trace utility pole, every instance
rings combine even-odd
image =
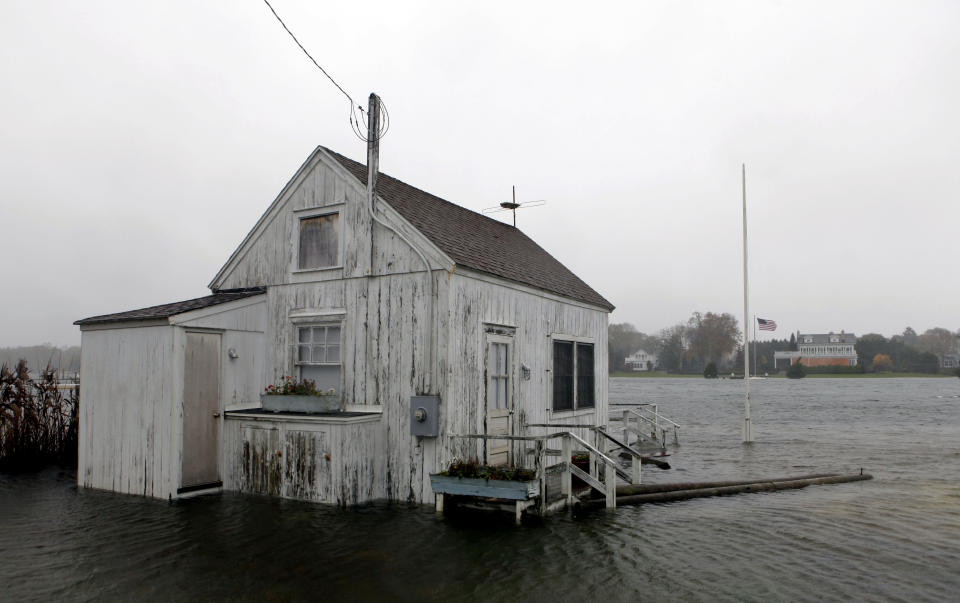
[[[434,364],[436,346],[433,341],[435,319],[433,314],[435,290],[431,266],[422,250],[391,224],[377,216],[374,207],[376,186],[379,172],[379,139],[382,135],[381,129],[381,99],[374,93],[370,93],[367,120],[367,197],[368,209],[371,220],[389,230],[412,249],[424,264],[424,275],[427,281],[425,289],[426,317],[424,324],[426,333],[424,337],[426,344],[423,349],[424,385],[419,394],[432,394],[432,368]],[[373,252],[373,228],[371,224],[371,269]]]
[[[742,164],[742,201],[743,223],[743,273],[744,295],[744,366],[745,396],[745,413],[743,429],[743,443],[753,443],[753,438],[750,411],[750,382],[749,359],[749,328],[748,324],[749,316],[748,271],[747,221],[745,178],[745,164]]]
[[[380,99],[375,93],[371,93],[369,97],[367,140],[367,165],[368,169],[367,182],[367,190],[368,204],[372,209],[374,201],[374,197],[378,172],[379,139]]]

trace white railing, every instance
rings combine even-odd
[[[635,435],[638,443],[642,440],[657,444],[664,450],[666,446],[667,432],[672,430],[674,444],[679,445],[679,433],[680,425],[660,414],[656,404],[640,403],[622,411],[621,417],[612,416],[611,421],[619,421],[623,422],[624,437],[625,443],[630,444],[630,434]],[[641,427],[646,425],[646,429]]]
[[[658,405],[653,403],[639,403],[637,410],[639,413],[648,415],[656,429],[660,430],[662,424],[665,424],[664,430],[672,428],[674,435],[674,443],[679,445],[678,432],[681,426],[672,420],[662,415],[658,411]]]
[[[538,512],[542,515],[546,515],[548,504],[548,496],[546,479],[547,469],[547,456],[560,455],[562,461],[548,468],[552,470],[560,469],[560,488],[563,501],[570,506],[573,502],[572,476],[577,477],[592,488],[604,495],[607,508],[616,508],[616,489],[618,472],[625,475],[619,468],[617,461],[604,453],[597,447],[569,431],[564,431],[543,435],[517,436],[477,434],[462,434],[448,436],[454,438],[493,440],[505,440],[519,442],[532,442],[534,446],[534,464],[535,478],[539,484]],[[590,469],[589,473],[572,464],[572,456],[575,450],[584,451],[588,454]],[[547,441],[560,439],[560,450],[548,450]],[[603,480],[599,476],[599,470],[603,467]],[[635,474],[638,480],[640,474],[638,469]],[[576,426],[589,428],[593,426]]]
[[[582,430],[588,432],[595,448],[607,455],[616,452],[624,452],[631,457],[632,473],[627,473],[618,464],[616,468],[617,476],[631,484],[641,484],[641,462],[642,456],[639,452],[615,437],[608,432],[606,427],[590,424],[546,423],[548,424],[524,424],[525,430],[532,428],[547,428],[554,429],[558,428]],[[596,463],[590,463],[591,475],[596,477],[599,473]]]

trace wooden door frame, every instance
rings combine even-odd
[[[507,382],[507,435],[514,435],[516,406],[514,389],[515,385],[515,338],[512,331],[496,330],[486,329],[483,346],[484,367],[483,372],[482,402],[483,432],[486,436],[489,432],[489,413],[490,379],[489,368],[491,343],[502,343],[508,345]],[[485,465],[489,462],[489,440],[483,440],[483,461]],[[507,464],[511,465],[514,460],[514,448],[508,441],[507,446]]]
[[[223,380],[223,340],[224,330],[199,327],[183,328],[183,367],[181,375],[181,411],[180,482],[177,490],[178,494],[190,492],[196,490],[222,486],[222,466],[223,414],[222,396]],[[215,446],[216,457],[214,465],[216,469],[216,480],[209,483],[184,485],[184,470],[186,431],[184,422],[186,417],[186,396],[187,354],[188,340],[190,334],[213,335],[218,335],[216,380],[217,384],[216,406],[219,414]]]

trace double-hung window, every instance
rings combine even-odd
[[[553,411],[566,411],[595,407],[594,345],[590,343],[567,341],[558,339],[553,341]]]
[[[327,393],[331,388],[339,398],[341,387],[341,328],[339,323],[304,326],[297,326],[296,361],[300,379],[314,381],[317,389]]]
[[[297,261],[297,269],[306,270],[327,268],[339,266],[340,260],[339,213],[330,213],[326,214],[299,218],[299,243]]]

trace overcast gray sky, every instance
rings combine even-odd
[[[960,185],[960,2],[894,2],[364,3],[273,0],[274,7],[322,65],[360,103],[374,90],[382,96],[393,120],[380,155],[382,171],[476,211],[508,199],[513,184],[520,200],[547,199],[547,205],[518,213],[518,225],[618,307],[610,322],[630,322],[649,333],[684,320],[694,311],[729,311],[742,320],[740,164],[747,164],[752,310],[779,323],[778,337],[796,330],[898,333],[905,327],[959,329]],[[296,47],[260,0],[189,2],[3,0],[0,22],[0,291],[0,345],[80,343],[75,319],[205,295],[206,285],[317,143],[362,161],[366,151],[347,123],[348,102]]]

